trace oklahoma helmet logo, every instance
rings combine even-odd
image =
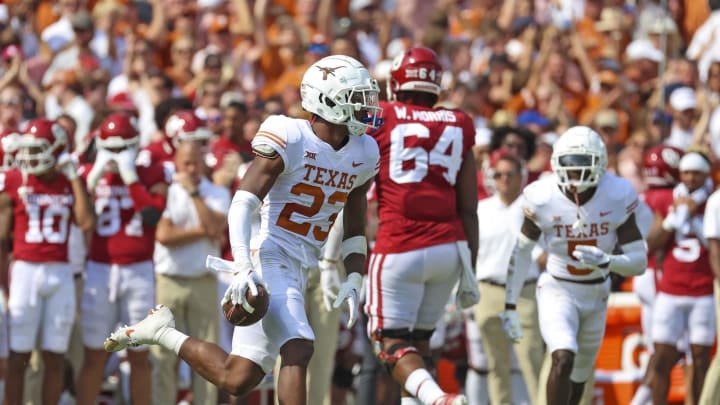
[[[317,66],[318,69],[323,72],[323,80],[327,80],[329,74],[330,75],[335,76],[334,73],[337,69],[344,67],[345,66],[329,67],[325,67]]]

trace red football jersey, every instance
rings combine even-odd
[[[210,144],[209,152],[213,157],[213,163],[210,168],[214,170],[221,166],[225,155],[232,153],[236,153],[240,154],[243,160],[247,161],[253,158],[252,145],[248,142],[246,142],[242,145],[237,145],[224,136],[219,137]]]
[[[158,140],[150,143],[138,153],[137,164],[140,166],[149,166],[152,164],[168,162],[173,162],[174,158],[175,148],[170,143],[165,140]]]
[[[94,205],[97,218],[97,225],[90,241],[89,258],[94,261],[104,263],[129,264],[149,260],[153,258],[156,226],[150,226],[142,222],[140,210],[143,206],[152,205],[138,199],[149,195],[146,190],[158,183],[167,183],[163,167],[159,164],[152,164],[147,167],[141,166],[137,167],[139,182],[127,187],[117,173],[105,173],[96,186],[94,192]],[[81,173],[85,177],[90,171],[92,166],[88,165]],[[161,203],[164,207],[164,198],[157,198]],[[154,206],[154,208],[162,210],[162,206]],[[135,190],[144,195],[138,196]]]
[[[673,196],[673,188],[648,188],[642,195],[642,199],[656,216],[658,215],[664,218],[669,212],[670,207],[673,205],[674,198]],[[654,270],[658,268],[656,261],[656,256],[653,252],[649,252],[648,257],[648,263],[647,267]]]
[[[22,172],[17,169],[12,169],[0,174],[0,191],[7,193],[10,197],[14,206],[13,245],[13,257],[17,260],[40,263],[55,262],[68,262],[68,238],[70,222],[73,218],[72,210],[74,202],[71,183],[65,176],[58,174],[55,179],[47,183],[42,182],[38,177],[31,175],[26,175],[24,181]]]
[[[662,274],[658,286],[658,291],[681,296],[700,296],[713,294],[713,287],[714,277],[710,267],[708,250],[696,234],[685,234],[679,230],[676,230],[665,253],[662,266]],[[694,219],[703,219],[705,204],[702,204],[698,209]]]
[[[377,141],[381,155],[379,172],[376,179],[379,218],[380,222],[374,251],[378,253],[397,253],[466,239],[461,220],[457,213],[455,183],[464,157],[474,144],[475,129],[471,118],[462,111],[439,108],[428,108],[394,102],[382,103],[384,124],[377,130],[370,133]]]

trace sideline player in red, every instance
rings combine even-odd
[[[653,306],[652,337],[654,351],[648,366],[648,379],[654,404],[665,404],[670,384],[670,371],[681,356],[676,346],[687,333],[692,361],[692,398],[700,398],[705,376],[710,363],[712,346],[715,339],[715,318],[713,290],[714,277],[710,265],[707,243],[703,231],[703,220],[706,201],[712,191],[706,186],[711,167],[708,159],[699,153],[689,152],[681,158],[679,165],[681,183],[673,189],[673,200],[664,209],[664,218],[658,216],[647,242],[663,250],[662,275],[657,286],[658,292]]]
[[[369,318],[368,333],[376,346],[376,353],[393,377],[403,388],[403,404],[413,401],[428,405],[451,404],[467,404],[465,396],[444,393],[432,377],[432,364],[429,340],[454,287],[466,269],[470,272],[477,253],[478,235],[477,208],[477,179],[475,163],[471,149],[474,143],[475,130],[471,117],[458,110],[434,107],[439,97],[442,69],[435,52],[427,48],[418,47],[409,49],[394,60],[388,84],[388,93],[394,101],[382,103],[384,125],[369,134],[377,140],[381,154],[380,167],[376,180],[380,224],[369,264],[369,284],[365,308]],[[477,288],[473,275],[470,287]]]
[[[155,286],[152,260],[155,240],[155,229],[165,205],[168,184],[162,165],[136,166],[135,162],[138,151],[139,134],[133,117],[124,113],[113,113],[103,121],[96,141],[98,150],[95,162],[81,169],[93,197],[98,223],[90,241],[89,258],[86,268],[86,279],[82,303],[83,342],[85,347],[84,362],[78,381],[77,403],[81,405],[94,403],[102,383],[107,354],[103,348],[105,337],[120,323],[129,324],[137,322],[147,316],[147,308],[154,306]],[[147,347],[128,349],[128,357],[131,367],[130,389],[133,404],[149,404],[151,395],[151,376]]]
[[[8,280],[9,245],[12,238],[12,253],[14,261],[10,269],[9,301],[10,349],[6,390],[5,403],[22,404],[25,370],[36,342],[39,341],[45,367],[42,398],[45,403],[58,403],[62,391],[64,375],[64,355],[67,350],[75,312],[75,299],[73,275],[68,260],[68,234],[72,220],[84,231],[90,231],[95,225],[95,218],[76,165],[67,151],[68,135],[60,125],[47,119],[37,119],[30,122],[18,140],[19,151],[15,157],[19,169],[12,169],[0,174],[0,258],[1,288],[6,289]]]
[[[174,158],[176,149],[180,142],[187,141],[199,141],[207,143],[211,139],[212,134],[203,121],[194,114],[193,110],[179,110],[170,115],[165,122],[163,139],[151,143],[145,148],[139,151],[137,159],[137,165],[147,167],[154,164],[162,164],[165,168],[168,174],[174,174],[175,170]]]

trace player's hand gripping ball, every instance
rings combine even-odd
[[[254,296],[249,289],[247,289],[244,302],[233,305],[231,301],[225,301],[222,306],[225,317],[230,323],[236,326],[249,326],[259,321],[267,312],[269,305],[269,295],[263,284],[257,284],[258,295]]]

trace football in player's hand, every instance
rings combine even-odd
[[[246,294],[246,300],[247,304],[245,306],[238,304],[233,305],[230,300],[223,303],[222,309],[226,319],[232,324],[236,326],[249,326],[259,321],[267,312],[269,305],[269,294],[262,284],[257,285],[258,292],[257,296],[253,296],[248,288]]]

